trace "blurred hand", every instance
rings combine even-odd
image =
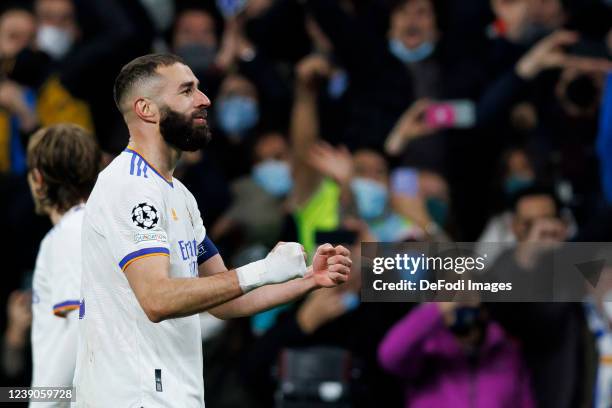
[[[523,267],[528,268],[534,267],[539,259],[541,254],[552,250],[559,247],[567,238],[568,230],[564,222],[557,218],[542,218],[534,221],[529,229],[525,240],[517,246],[516,255],[517,262]]]
[[[425,122],[425,113],[432,103],[429,99],[420,99],[414,103],[404,112],[395,125],[385,142],[385,149],[388,154],[393,155],[397,155],[402,152],[406,144],[413,140],[433,133],[436,129]]]
[[[305,87],[311,89],[317,87],[320,79],[328,77],[331,73],[331,65],[328,60],[324,56],[317,54],[312,54],[299,61],[296,67],[296,79],[299,86]]]
[[[567,237],[567,227],[559,218],[543,218],[535,220],[529,231],[525,243],[549,243],[553,244],[563,242]]]
[[[336,181],[339,185],[345,185],[349,183],[353,174],[352,156],[348,149],[344,146],[336,148],[325,142],[320,142],[312,147],[308,155],[308,163],[320,173],[325,176],[330,177]]]
[[[297,316],[297,322],[303,332],[307,334],[313,333],[324,324],[337,318],[345,313],[348,310],[342,300],[342,292],[332,289],[320,289],[311,293],[307,298],[298,311]]]
[[[14,82],[9,80],[0,81],[0,108],[4,108],[11,114],[16,115],[19,119],[22,130],[28,132],[34,129],[38,121],[36,114],[26,103],[25,99],[24,90],[21,86]]]
[[[584,57],[567,54],[563,47],[577,43],[579,40],[579,34],[575,32],[561,30],[553,33],[538,42],[521,58],[517,64],[516,69],[517,74],[523,79],[528,80],[535,78],[541,72],[548,69],[567,67],[576,69],[587,72],[604,72],[612,69],[612,64],[607,59],[599,58]]]
[[[25,342],[26,334],[30,327],[32,319],[31,304],[32,300],[31,291],[14,290],[9,296],[7,304],[7,316],[8,318],[6,336],[7,341],[13,346],[21,346]]]
[[[241,28],[239,20],[234,17],[226,20],[222,37],[220,43],[220,47],[215,59],[215,64],[220,70],[225,71],[232,65],[239,51],[239,43]]]
[[[317,248],[310,271],[306,274],[305,278],[312,277],[317,287],[330,288],[335,287],[344,283],[348,280],[352,263],[350,256],[350,251],[341,245],[335,247],[330,244],[324,244]]]
[[[391,200],[391,204],[394,211],[413,222],[424,231],[433,221],[427,209],[425,198],[420,194],[411,197],[403,194],[392,194]]]

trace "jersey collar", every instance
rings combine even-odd
[[[169,180],[165,177],[153,166],[143,157],[143,155],[133,148],[129,146],[124,149],[124,152],[126,152],[134,154],[140,157],[146,164],[148,166],[152,169],[154,173],[167,183],[169,185],[173,188],[173,183],[172,179]]]

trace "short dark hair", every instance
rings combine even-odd
[[[547,196],[554,202],[555,206],[555,213],[558,217],[560,215],[563,204],[555,191],[553,187],[545,184],[536,184],[525,188],[521,189],[514,194],[512,198],[512,209],[515,214],[517,211],[519,202],[524,198],[528,197],[537,196]]]
[[[27,164],[29,170],[37,169],[40,173],[44,182],[41,201],[43,205],[56,208],[61,212],[65,212],[75,205],[87,199],[95,183],[100,168],[101,154],[94,137],[84,129],[76,125],[70,124],[59,124],[40,129],[30,138],[27,154]]]
[[[135,83],[143,79],[155,76],[157,68],[174,65],[176,63],[185,63],[181,58],[173,54],[163,53],[156,54],[148,54],[134,59],[122,67],[122,68],[115,81],[114,88],[114,98],[117,108],[122,111],[121,105],[126,94],[130,92]]]

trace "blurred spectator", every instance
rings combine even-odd
[[[497,320],[508,333],[519,340],[524,350],[527,363],[533,375],[533,387],[538,407],[570,407],[581,406],[590,399],[588,376],[584,366],[585,354],[590,342],[585,335],[587,329],[583,311],[578,303],[541,303],[517,302],[513,303],[491,303],[487,305],[493,319]],[[513,232],[517,240],[517,247],[502,254],[492,268],[493,272],[500,264],[507,273],[512,273],[514,281],[535,293],[544,296],[552,287],[548,257],[557,244],[567,239],[567,227],[560,217],[560,203],[551,189],[535,185],[516,194],[514,202]],[[537,273],[537,277],[529,276]],[[521,275],[526,279],[521,281]]]
[[[478,67],[472,64],[468,55],[450,57],[448,52],[452,47],[443,33],[445,17],[438,2],[426,0],[405,0],[393,2],[388,19],[389,28],[385,39],[375,24],[362,24],[363,14],[340,6],[340,2],[318,1],[307,1],[307,8],[333,45],[335,54],[346,68],[350,78],[349,116],[344,138],[349,147],[382,146],[386,135],[400,115],[414,100],[426,97],[440,99],[473,96],[478,87]],[[435,137],[422,140],[412,146],[412,160],[419,160],[418,164],[440,165],[444,151],[443,137]]]
[[[242,376],[247,352],[253,340],[248,319],[233,319],[229,321],[217,321],[211,324],[210,320],[215,318],[205,312],[207,324],[203,324],[204,376],[204,383],[207,406],[222,408],[247,407],[258,407],[255,398],[246,386]]]
[[[214,157],[208,152],[199,151],[197,152],[184,152],[177,164],[175,171],[174,176],[182,181],[192,193],[196,199],[200,207],[201,216],[206,225],[212,226],[231,203],[231,194],[225,173],[221,171]]]
[[[36,40],[37,47],[55,60],[61,60],[71,49],[78,40],[81,34],[76,19],[76,12],[74,4],[72,0],[37,0],[35,4],[35,11],[38,22],[38,28]]]
[[[447,407],[454,406],[497,407],[514,406],[526,408],[535,407],[528,371],[525,365],[518,345],[508,337],[499,324],[489,318],[485,310],[477,303],[442,302],[421,305],[413,310],[387,333],[379,348],[379,360],[386,370],[402,378],[405,385],[405,407]]]
[[[117,151],[123,147],[127,133],[112,102],[112,85],[119,68],[133,56],[147,52],[150,48],[155,33],[147,10],[141,2],[93,1],[84,2],[68,0],[37,0],[35,6],[37,17],[42,25],[38,37],[39,41],[47,41],[50,45],[43,45],[42,49],[53,58],[42,78],[38,82],[37,109],[42,126],[65,121],[77,124],[94,131],[103,149]]]
[[[392,205],[395,211],[406,219],[411,220],[416,227],[412,238],[421,239],[425,238],[435,241],[449,241],[446,231],[451,227],[451,212],[449,188],[446,179],[436,172],[423,169],[418,170],[404,167],[398,167],[391,176],[392,190]]]
[[[549,251],[531,251],[532,245],[544,239],[550,250],[564,240],[605,241],[612,240],[612,189],[609,175],[611,8],[610,0],[253,0],[245,1],[105,0],[26,0],[1,2],[0,9],[0,197],[0,225],[11,240],[6,245],[7,258],[0,299],[0,306],[9,301],[22,318],[13,290],[25,291],[41,236],[51,227],[46,219],[35,218],[26,180],[25,144],[37,127],[61,121],[76,122],[94,131],[108,157],[124,149],[128,132],[112,101],[113,80],[122,65],[137,55],[168,50],[181,56],[199,78],[201,89],[212,99],[209,120],[214,130],[208,151],[182,155],[175,174],[193,191],[210,234],[233,264],[241,264],[280,239],[298,240],[310,251],[322,240],[345,240],[358,236],[361,241],[445,240],[480,241],[479,251],[510,265],[515,273],[530,273],[549,260]],[[302,338],[309,347],[294,350],[279,359],[277,343],[271,342],[265,367],[311,355],[323,360],[365,354],[371,368],[376,365],[371,342],[355,353],[349,335],[366,337],[371,326],[378,337],[400,314],[382,323],[371,316],[388,305],[361,305],[346,312],[343,293],[317,293],[302,304],[275,309],[223,329],[205,340],[214,353],[206,353],[207,404],[218,406],[254,405],[236,377],[246,345],[251,341],[249,323],[257,335],[299,320],[321,328]],[[490,315],[524,346],[538,404],[544,407],[587,406],[596,380],[592,357],[596,353],[578,304],[490,304]],[[5,344],[20,346],[25,325],[1,314],[0,325],[6,331]],[[26,368],[9,381],[28,384],[27,346],[12,361]],[[366,376],[357,381],[379,390],[379,379]],[[594,401],[605,404],[604,384],[598,385]],[[323,333],[335,332],[333,344],[321,341]],[[261,390],[272,391],[276,386],[269,382]],[[335,351],[317,352],[331,344]],[[276,321],[279,311],[290,317]],[[595,301],[597,315],[606,317]],[[271,406],[268,393],[262,406]],[[541,190],[540,181],[552,187]]]
[[[250,174],[235,181],[232,186],[233,194],[233,202],[218,222],[211,230],[211,237],[217,242],[223,242],[224,237],[228,234],[237,234],[240,238],[239,242],[233,241],[232,249],[237,250],[244,246],[262,244],[270,249],[278,242],[283,220],[286,214],[286,207],[284,200],[290,192],[293,186],[290,163],[290,151],[286,139],[278,133],[272,132],[261,134],[255,142],[253,152],[253,166]],[[257,217],[252,216],[257,213]]]
[[[300,406],[347,406],[358,407],[399,406],[401,402],[400,389],[392,378],[382,372],[376,361],[376,346],[386,331],[411,305],[360,303],[357,294],[361,285],[358,262],[354,262],[349,281],[341,287],[329,290],[325,289],[314,291],[302,302],[280,316],[273,326],[252,344],[244,367],[246,379],[251,389],[256,390],[262,406]],[[309,373],[302,369],[297,378],[284,378],[284,373],[280,365],[285,364],[286,371],[293,371],[293,367],[286,367],[288,355],[302,355],[312,372],[332,374],[342,372],[342,378],[334,378],[337,387],[342,379],[350,385],[328,395],[316,378],[309,378]],[[348,360],[328,358],[343,352]],[[284,390],[283,379],[294,385]],[[351,250],[359,252],[359,245],[352,245]],[[277,396],[276,405],[272,403],[273,394]],[[360,234],[357,243],[366,237]]]
[[[5,173],[22,174],[25,170],[25,156],[22,139],[22,132],[27,134],[34,129],[37,124],[37,118],[34,109],[34,101],[33,94],[25,89],[17,83],[8,79],[14,71],[17,61],[17,57],[20,52],[33,44],[36,30],[36,23],[33,15],[25,9],[17,8],[10,8],[0,15],[0,172]]]
[[[253,83],[243,76],[235,73],[227,76],[222,80],[216,102],[212,105],[212,117],[216,132],[213,135],[209,150],[214,157],[228,179],[232,180],[249,172],[249,162],[244,160],[233,160],[237,157],[249,157],[249,152],[253,137],[256,132],[256,126],[260,119],[260,110],[258,92]]]
[[[217,23],[213,15],[207,10],[203,8],[188,7],[179,12],[174,22],[171,48],[175,54],[181,57],[192,70],[201,83],[200,85],[209,98],[214,100],[221,80],[222,71],[215,64],[218,57],[219,43]]]
[[[502,157],[502,180],[503,200],[507,207],[513,197],[523,189],[529,187],[534,184],[535,178],[535,172],[526,152],[523,148],[515,148],[507,150]],[[510,208],[501,213],[493,215],[489,220],[486,226],[478,240],[479,244],[476,250],[477,253],[487,253],[489,262],[493,262],[498,255],[504,251],[514,246],[516,239],[512,229],[513,212]],[[490,243],[495,243],[492,245],[487,245]]]
[[[288,201],[291,217],[287,220],[283,240],[297,240],[304,246],[307,253],[311,253],[315,248],[315,236],[317,231],[331,231],[340,227],[341,196],[341,187],[333,180],[320,174],[310,163],[310,151],[320,141],[319,128],[319,118],[316,102],[320,84],[320,78],[325,76],[329,71],[329,65],[326,59],[320,56],[311,56],[303,59],[296,67],[296,74],[295,93],[289,131],[292,149],[292,172],[294,183],[294,187]]]
[[[21,8],[10,8],[1,13],[0,19],[0,57],[2,60],[2,71],[5,75],[11,71],[11,65],[15,63],[15,58],[19,52],[33,44],[36,31],[36,22],[33,15],[27,9]]]

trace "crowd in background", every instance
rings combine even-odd
[[[128,131],[112,99],[113,82],[122,65],[150,51],[178,54],[199,78],[201,90],[213,101],[207,116],[214,137],[204,151],[183,154],[174,173],[196,197],[208,234],[230,267],[240,266],[264,256],[279,241],[298,241],[311,254],[320,242],[349,244],[358,259],[361,242],[460,241],[499,243],[497,257],[515,262],[517,270],[530,269],[533,255],[520,250],[522,243],[543,241],[612,241],[612,3],[608,0],[82,0],[20,0],[0,3],[0,218],[4,251],[0,293],[2,339],[0,384],[26,385],[30,382],[29,341],[31,275],[40,240],[52,225],[35,214],[26,179],[25,146],[30,135],[41,126],[70,121],[94,132],[107,163],[127,145]],[[361,303],[358,261],[350,281],[341,288],[315,291],[302,301],[248,318],[225,322],[202,313],[206,399],[208,407],[563,407],[612,406],[612,316],[603,291],[580,303],[481,304],[477,301],[431,304]]]

